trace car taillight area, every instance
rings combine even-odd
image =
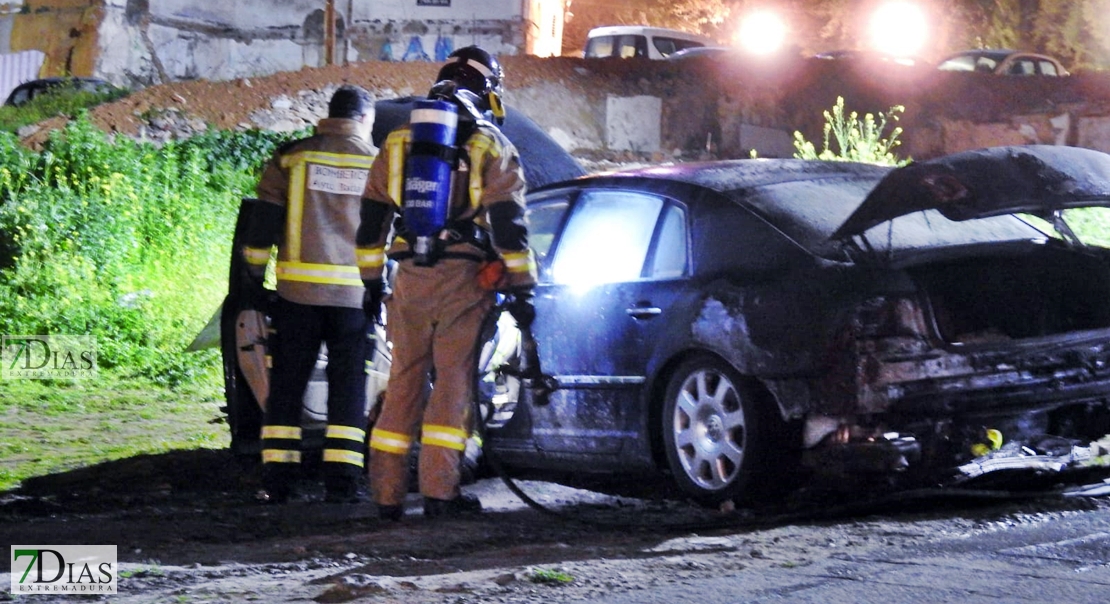
[[[1019,446],[1049,436],[1090,441],[1110,431],[1110,271],[1092,256],[1077,254],[1063,262],[1061,250],[1042,250],[1046,253],[930,264],[908,270],[919,290],[914,295],[876,296],[861,303],[830,346],[818,388],[817,412],[806,419],[806,447],[826,465],[832,460],[856,470],[900,471],[916,464],[953,466],[994,451],[1009,442]]]

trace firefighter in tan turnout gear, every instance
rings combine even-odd
[[[275,332],[271,341],[273,364],[262,432],[263,483],[270,501],[282,502],[294,495],[294,486],[300,475],[303,397],[323,341],[327,346],[328,415],[322,459],[327,501],[354,502],[365,497],[366,382],[367,316],[364,310],[366,294],[359,267],[366,254],[355,246],[363,193],[376,150],[369,140],[374,116],[373,98],[362,88],[345,85],[332,94],[327,117],[318,123],[313,136],[282,145],[266,166],[257,188],[258,201],[253,209],[243,252],[256,292],[260,292],[272,245],[278,247],[276,270],[277,297],[265,310],[271,315]]]
[[[493,308],[497,290],[511,295],[510,313],[528,312],[535,271],[524,220],[525,182],[517,151],[498,128],[505,114],[500,100],[502,73],[499,63],[483,49],[471,46],[454,51],[439,73],[427,101],[417,101],[409,123],[391,132],[372,168],[365,195],[374,204],[366,205],[358,240],[372,249],[377,272],[365,273],[368,288],[377,289],[391,229],[395,236],[388,246],[388,257],[398,261],[395,283],[387,304],[388,328],[393,347],[392,365],[384,403],[370,438],[370,482],[381,519],[400,520],[408,487],[408,454],[419,434],[418,482],[426,516],[452,515],[482,509],[478,499],[460,492],[460,459],[470,432],[481,326]],[[479,283],[491,265],[504,267],[498,283]],[[430,380],[434,381],[426,405],[424,399]]]

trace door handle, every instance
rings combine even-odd
[[[660,315],[662,313],[662,309],[658,307],[650,306],[649,303],[643,303],[626,308],[626,313],[630,316],[636,319],[645,319]]]

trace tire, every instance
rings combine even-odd
[[[738,373],[723,361],[707,355],[699,355],[682,362],[668,382],[662,409],[661,434],[671,475],[680,489],[703,505],[715,505],[728,500],[747,501],[752,495],[748,490],[764,461],[767,439],[762,429],[757,399],[744,384]]]

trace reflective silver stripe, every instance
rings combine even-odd
[[[326,438],[343,439],[361,442],[365,439],[365,430],[349,426],[333,425],[328,425],[326,431]]]
[[[360,453],[338,449],[325,449],[323,453],[323,462],[329,462],[348,463],[356,466],[360,468],[364,466],[364,456]]]
[[[410,438],[402,434],[378,429],[374,429],[372,432],[370,445],[371,449],[379,450],[391,453],[404,454],[408,452],[412,442]]]
[[[301,460],[301,451],[266,449],[262,451],[261,455],[263,463],[299,463]]]
[[[276,272],[277,278],[281,280],[307,282],[324,284],[354,286],[363,286],[357,266],[334,265],[292,262],[278,262]]]
[[[301,427],[292,426],[271,425],[262,427],[261,438],[266,439],[286,439],[301,440]]]
[[[426,123],[443,125],[453,129],[457,128],[458,118],[458,113],[440,109],[425,108],[427,109],[414,109],[411,113],[411,122],[416,123]]]
[[[423,424],[421,431],[421,443],[425,445],[438,446],[450,449],[461,451],[465,450],[466,445],[467,433],[463,430],[449,426],[429,424]]]
[[[494,74],[486,65],[472,59],[467,59],[465,62],[466,64],[480,72],[484,76],[488,78]]]
[[[253,265],[264,265],[268,264],[271,254],[271,248],[265,248],[243,247],[243,256],[247,263]]]
[[[376,268],[384,265],[385,255],[383,248],[375,248],[373,249],[362,249],[356,250],[356,263],[361,268]]]

